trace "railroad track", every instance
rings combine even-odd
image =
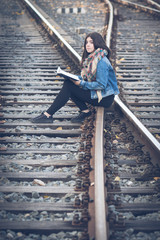
[[[158,218],[159,204],[159,167],[157,167],[159,146],[156,141],[152,143],[144,142],[146,135],[142,132],[138,134],[139,130],[122,113],[124,109],[119,110],[119,104],[122,108],[120,99],[116,97],[114,107],[104,112],[103,108],[98,108],[95,116],[93,109],[93,116],[83,126],[70,124],[70,119],[75,113],[76,109],[71,102],[60,112],[54,116],[55,120],[53,124],[45,126],[43,124],[33,125],[28,120],[39,113],[49,105],[61,86],[62,79],[55,76],[54,71],[59,64],[63,64],[68,70],[79,71],[77,64],[80,58],[76,51],[72,50],[66,41],[62,39],[52,26],[44,22],[43,27],[65,48],[65,58],[56,42],[52,42],[41,28],[30,15],[27,17],[18,0],[14,6],[15,12],[10,15],[12,24],[5,25],[8,20],[3,16],[3,35],[16,27],[16,32],[14,40],[9,38],[7,43],[9,47],[8,56],[5,55],[7,51],[1,51],[2,59],[7,61],[1,64],[2,74],[1,102],[3,107],[1,117],[1,187],[1,216],[0,229],[1,239],[11,238],[16,239],[28,237],[32,239],[87,239],[91,238],[100,239],[126,239],[139,236],[143,239],[159,237],[159,222]],[[106,40],[109,46],[110,40],[111,26],[109,26]],[[73,44],[73,40],[62,31],[65,37]],[[103,183],[99,181],[100,177],[103,182],[103,174],[105,175],[105,182],[106,190]],[[94,115],[95,117],[95,139],[91,140],[94,133]],[[43,23],[40,15],[37,23]],[[106,199],[108,207],[101,200]],[[18,23],[18,15],[21,19],[21,24]],[[103,151],[103,132],[105,141]],[[106,172],[102,172],[104,163]],[[19,38],[21,42],[20,49],[18,44]],[[102,121],[103,115],[105,120],[103,126]],[[13,7],[10,0],[8,6]],[[14,57],[15,50],[18,57]],[[17,65],[21,67],[17,72]],[[110,8],[110,3],[106,1]],[[68,56],[72,56],[72,61]],[[94,146],[99,146],[97,150]],[[103,163],[103,153],[105,158]],[[152,150],[147,146],[151,146]]]
[[[135,133],[140,131],[134,129],[126,120],[122,118],[114,112],[106,112],[105,119],[104,136],[107,138],[104,144],[105,148],[106,170],[106,180],[108,212],[108,218],[110,232],[109,239],[157,239],[160,233],[159,212],[160,208],[159,201],[159,178],[160,174],[159,165],[159,151],[150,148],[150,144],[146,146],[145,138]],[[155,27],[160,20],[152,10],[152,15],[148,15],[144,12],[148,11],[137,6],[138,1],[132,1],[135,5],[130,8],[125,6],[127,1],[114,1],[114,8],[118,10],[117,18],[114,23],[114,30],[112,45],[112,50],[116,60],[115,66],[117,74],[117,78],[121,88],[121,97],[130,110],[127,115],[130,120],[132,119],[132,112],[141,120],[134,124],[138,129],[143,128],[142,123],[154,135],[157,140],[158,147],[159,135],[159,85],[157,75],[159,72],[158,62],[150,59],[159,59],[158,43],[156,40],[155,34],[159,35],[159,29]],[[122,105],[122,111],[125,115],[129,109],[124,110]],[[149,48],[154,44],[154,49]],[[150,62],[150,64],[147,63],[147,57]],[[120,5],[115,2],[121,3],[125,5]],[[127,5],[131,7],[132,3]],[[114,101],[118,103],[119,99]],[[148,29],[152,29],[151,33]],[[157,86],[155,91],[154,86]]]
[[[152,134],[159,142],[160,136],[160,131],[159,133],[160,125],[159,126],[160,119],[160,108],[159,110],[160,103],[160,99],[159,97],[160,93],[158,76],[159,74],[159,27],[159,17],[152,16],[142,12],[140,13],[135,10],[123,7],[118,5],[118,11],[117,22],[115,27],[117,31],[116,42],[116,66],[118,82],[122,87],[122,93],[123,99],[129,108]],[[115,9],[117,6],[115,3]]]
[[[1,1],[1,52],[0,56],[1,78],[1,113],[0,118],[1,136],[0,140],[1,144],[0,152],[1,156],[0,167],[0,211],[0,239],[24,239],[28,237],[30,239],[40,239],[49,237],[53,239],[78,239],[78,235],[81,233],[85,235],[87,227],[86,220],[88,213],[87,209],[88,195],[87,191],[88,187],[88,167],[87,163],[90,158],[90,136],[93,126],[94,114],[93,112],[92,121],[86,125],[90,130],[86,130],[85,122],[81,128],[81,124],[71,124],[70,119],[77,114],[77,109],[71,102],[55,115],[55,120],[53,124],[31,124],[30,119],[43,111],[49,106],[61,87],[63,82],[62,78],[56,76],[54,71],[60,64],[65,70],[79,71],[75,66],[74,62],[61,50],[56,41],[50,40],[44,30],[18,1]],[[86,172],[85,176],[78,174],[78,162],[83,160],[83,171]],[[77,205],[82,199],[81,208]],[[84,144],[89,149],[86,153]],[[85,127],[85,137],[83,133]]]
[[[124,116],[124,119],[119,112],[111,111],[105,113],[104,140],[106,183],[105,181],[106,191],[106,200],[108,208],[108,213],[107,217],[109,228],[109,240],[126,239],[139,239],[137,238],[146,239],[156,239],[160,233],[159,211],[160,207],[159,196],[159,183],[160,171],[159,167],[153,164],[154,157],[149,154],[151,153],[145,145],[143,139],[140,139],[140,136],[135,133],[135,128],[130,125]]]

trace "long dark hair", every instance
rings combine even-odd
[[[85,59],[86,58],[87,58],[90,53],[89,54],[86,50],[86,42],[88,37],[90,37],[93,41],[94,46],[95,50],[99,48],[101,48],[107,50],[108,53],[107,58],[109,59],[110,54],[110,50],[107,46],[103,38],[100,34],[96,32],[91,32],[93,33],[89,33],[86,37],[84,43],[84,50],[82,56],[82,62],[81,62],[82,64]]]

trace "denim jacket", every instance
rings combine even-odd
[[[111,64],[107,57],[103,57],[98,63],[97,66],[96,77],[96,81],[88,82],[89,81],[84,81],[80,75],[79,77],[81,81],[79,86],[86,90],[90,90],[91,92],[91,99],[95,99],[98,98],[97,94],[97,90],[100,90],[101,92],[102,98],[113,94],[115,95],[119,94],[118,85],[117,87],[117,82],[116,78],[115,73]]]

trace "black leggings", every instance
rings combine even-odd
[[[108,108],[109,107],[110,107],[113,102],[114,98],[114,95],[112,95],[105,97],[98,103],[98,99],[91,99],[91,94],[90,90],[85,90],[76,85],[71,81],[69,80],[65,80],[62,88],[52,104],[46,112],[51,115],[52,115],[56,112],[67,103],[67,101],[71,98],[73,102],[78,106],[81,111],[89,109],[88,108],[86,104],[87,103],[88,103],[94,106],[99,106]]]

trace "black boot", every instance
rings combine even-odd
[[[85,113],[86,112],[80,112],[80,114],[76,117],[71,119],[71,122],[75,123],[82,122],[85,118],[90,116],[91,114],[90,110],[89,112]]]
[[[53,119],[52,116],[47,117],[43,112],[42,114],[32,119],[31,120],[32,123],[53,123]]]

